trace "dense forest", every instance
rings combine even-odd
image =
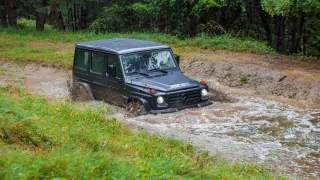
[[[218,36],[226,33],[236,37],[251,38],[261,41],[265,41],[279,53],[288,54],[292,54],[299,53],[308,56],[320,56],[320,0],[0,0],[0,26],[15,26],[17,23],[17,19],[22,17],[36,20],[36,29],[40,31],[44,31],[44,24],[50,24],[62,31],[72,31],[89,30],[97,33],[120,32],[141,32],[164,33],[172,34],[184,38],[192,38],[196,36]]]

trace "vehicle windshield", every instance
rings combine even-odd
[[[120,56],[123,64],[124,70],[126,74],[137,73],[149,71],[154,70],[164,70],[174,68],[176,67],[171,52],[168,50],[165,50],[161,51],[145,52],[134,54]]]

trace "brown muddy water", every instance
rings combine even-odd
[[[107,105],[110,108],[115,112],[112,116],[128,124],[129,127],[178,139],[180,139],[197,147],[202,151],[208,151],[214,155],[218,155],[232,161],[248,161],[265,165],[265,166],[276,169],[279,173],[288,175],[291,179],[320,179],[320,105],[302,100],[292,100],[279,97],[255,95],[249,91],[223,86],[213,78],[207,80],[212,90],[212,96],[214,100],[214,104],[206,107],[186,109],[175,113],[154,115],[148,115],[131,118],[127,117],[124,110]],[[18,85],[29,88],[32,93],[45,96],[53,100],[70,98],[67,88],[67,81],[70,76],[70,71],[60,70],[32,64],[22,67],[8,63],[2,63],[0,70],[0,85]],[[96,105],[96,102],[91,102],[90,105]]]

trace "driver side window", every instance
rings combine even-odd
[[[120,63],[118,61],[118,57],[117,55],[109,54],[108,53],[107,59],[108,73],[109,77],[113,77],[122,78],[122,73]],[[115,73],[112,72],[113,70],[112,71],[112,66],[114,66],[116,71]],[[114,75],[115,74],[115,77]]]

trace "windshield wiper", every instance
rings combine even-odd
[[[156,68],[148,70],[151,71],[156,70],[164,73],[168,73],[168,71],[158,68]]]
[[[142,72],[137,72],[140,74],[145,76],[149,76],[149,74]]]
[[[149,74],[142,72],[138,71],[134,71],[134,72],[129,73],[132,74],[140,74],[145,76],[149,76]]]

